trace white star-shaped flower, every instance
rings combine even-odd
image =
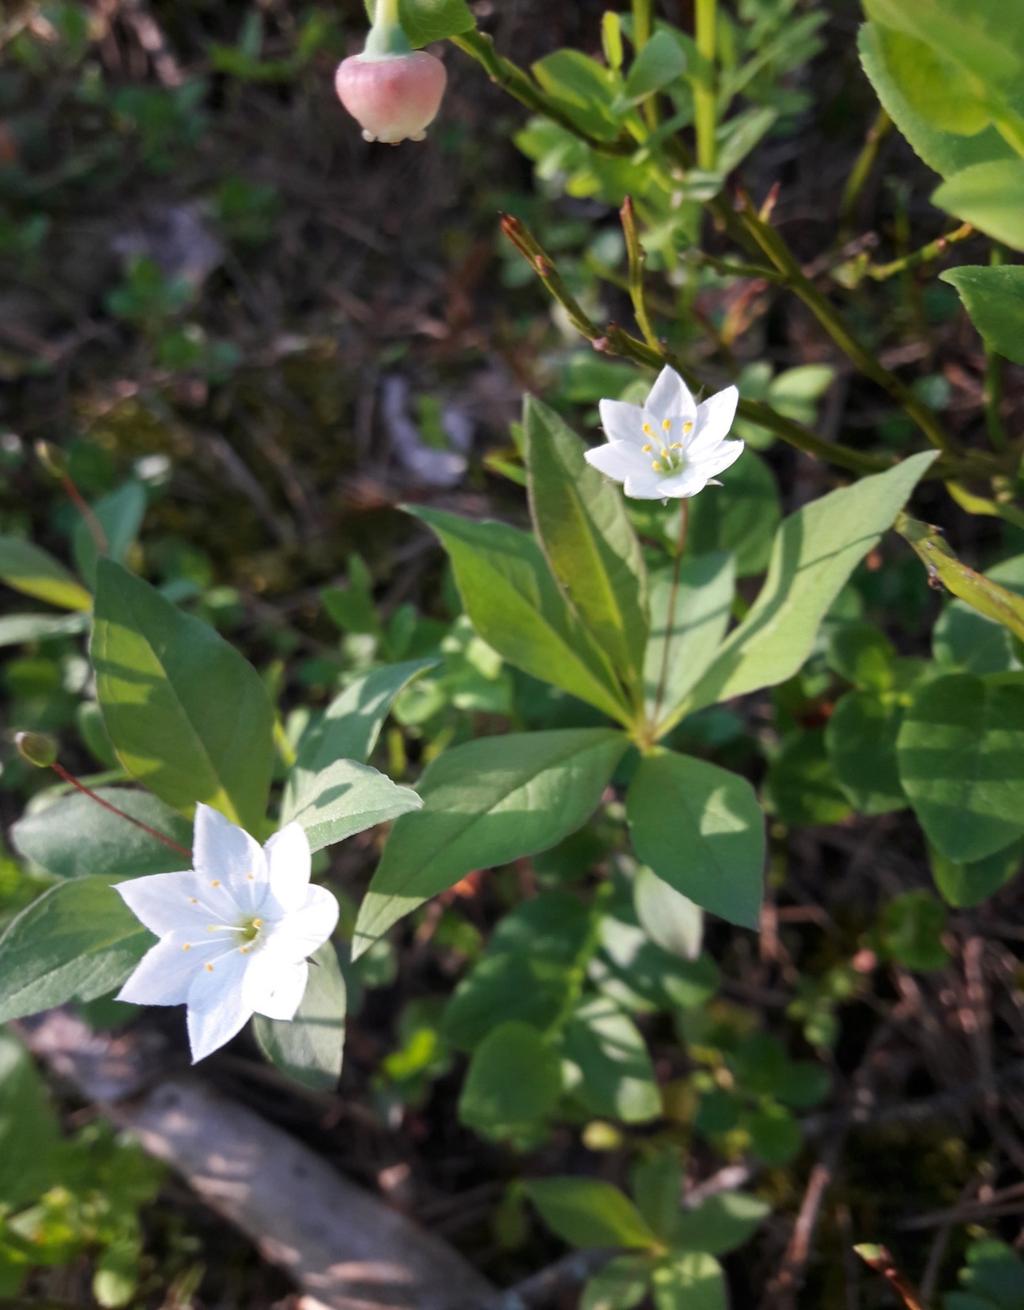
[[[697,404],[681,376],[668,365],[661,372],[642,406],[606,399],[600,402],[600,417],[608,440],[607,444],[585,452],[588,463],[623,485],[624,494],[633,498],[650,499],[689,498],[700,492],[739,457],[745,447],[741,440],[725,440],[735,417],[739,394],[733,385]]]
[[[327,889],[310,885],[311,851],[304,830],[294,821],[279,831],[262,847],[246,832],[212,808],[199,803],[195,815],[192,870],[145,876],[114,886],[136,917],[159,937],[121,989],[116,999],[142,1005],[186,1005],[188,1033],[194,1064],[232,1039],[255,1013],[281,1020],[293,1019],[308,983],[308,958],[331,936],[338,919],[338,902]]]

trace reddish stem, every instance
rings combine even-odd
[[[100,555],[107,554],[109,547],[108,539],[102,525],[92,508],[85,499],[70,476],[66,474],[61,479],[66,493],[82,517],[92,537],[97,550]]]
[[[192,852],[156,829],[126,813],[106,800],[82,783],[61,765],[55,761],[50,767],[64,781],[108,811],[120,817],[184,856],[191,862]]]

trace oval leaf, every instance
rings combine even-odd
[[[627,814],[637,855],[660,877],[699,906],[743,927],[757,928],[762,897],[765,850],[764,818],[753,789],[745,779],[708,763],[664,750],[642,758],[627,796]]]
[[[419,790],[424,802],[423,811],[406,815],[396,823],[358,915],[353,946],[355,959],[400,918],[474,869],[493,867],[548,848],[582,825],[595,808],[628,743],[622,734],[607,729],[579,729],[517,734],[471,741],[443,753],[424,773]]]
[[[149,585],[110,560],[99,561],[96,613],[91,652],[96,673],[98,697],[110,739],[124,768],[172,806],[186,810],[201,800],[249,830],[257,830],[265,815],[273,757],[273,711],[263,683],[249,663],[210,626],[178,610]]]

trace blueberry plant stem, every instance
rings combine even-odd
[[[698,168],[709,172],[714,170],[716,162],[716,125],[717,113],[715,75],[717,24],[717,0],[696,0],[695,38],[698,51],[702,58],[702,67],[694,85],[694,109]]]
[[[193,855],[190,850],[144,822],[128,814],[103,798],[68,771],[58,761],[49,765],[55,773],[65,782],[106,810],[116,815],[182,855],[191,861]]]

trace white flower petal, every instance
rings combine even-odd
[[[648,396],[643,408],[658,419],[671,418],[681,418],[685,421],[696,421],[697,407],[693,397],[685,383],[678,373],[669,366],[665,366],[656,380]]]
[[[650,458],[635,447],[617,440],[603,446],[585,451],[585,458],[589,464],[604,474],[620,482],[630,475],[643,476],[650,473]]]
[[[664,494],[659,488],[659,476],[648,470],[644,477],[627,477],[623,486],[624,494],[632,498],[645,499],[651,500],[664,498]]]
[[[305,992],[308,981],[309,965],[304,961],[297,964],[282,963],[266,953],[259,953],[254,958],[245,976],[246,1003],[256,1013],[272,1019],[289,1021],[293,1019]]]
[[[640,406],[619,401],[604,399],[599,402],[600,417],[602,426],[609,439],[639,445],[644,444],[648,439],[643,432],[644,414]]]
[[[201,803],[196,806],[193,847],[195,870],[206,889],[207,900],[213,905],[232,900],[243,912],[259,910],[268,890],[266,861],[262,848],[245,830],[232,823],[215,809]]]
[[[311,869],[311,853],[308,839],[304,830],[298,822],[291,822],[269,839],[264,848],[268,869],[270,889],[279,906],[286,912],[301,908],[307,898]]]
[[[298,963],[308,958],[331,936],[337,923],[339,912],[337,900],[327,889],[317,886],[309,886],[303,906],[267,927],[264,951],[279,961]]]
[[[704,489],[711,474],[698,465],[690,465],[678,473],[666,478],[661,479],[659,483],[659,493],[662,497],[679,498],[687,498],[697,494]]]
[[[197,936],[194,944],[188,933],[172,933],[164,938],[149,950],[126,981],[117,996],[117,1000],[140,1005],[167,1006],[185,1004],[192,983],[204,963],[216,960],[219,955],[228,953],[224,939],[218,941]]]
[[[699,468],[709,479],[732,465],[740,457],[745,447],[745,443],[738,440],[721,442],[705,455],[695,459],[693,466]]]
[[[246,955],[236,948],[213,960],[204,961],[201,968],[195,973],[187,997],[187,1025],[193,1064],[198,1062],[231,1040],[252,1016],[253,1010],[246,1002],[244,980],[252,955]]]
[[[687,455],[695,459],[726,437],[734,421],[739,398],[738,388],[730,386],[710,397],[697,407],[694,433],[687,447]]]
[[[134,915],[152,932],[159,936],[195,925],[195,932],[204,929],[210,920],[224,918],[205,902],[205,896],[199,880],[192,871],[182,871],[141,877],[116,884],[114,888]]]

